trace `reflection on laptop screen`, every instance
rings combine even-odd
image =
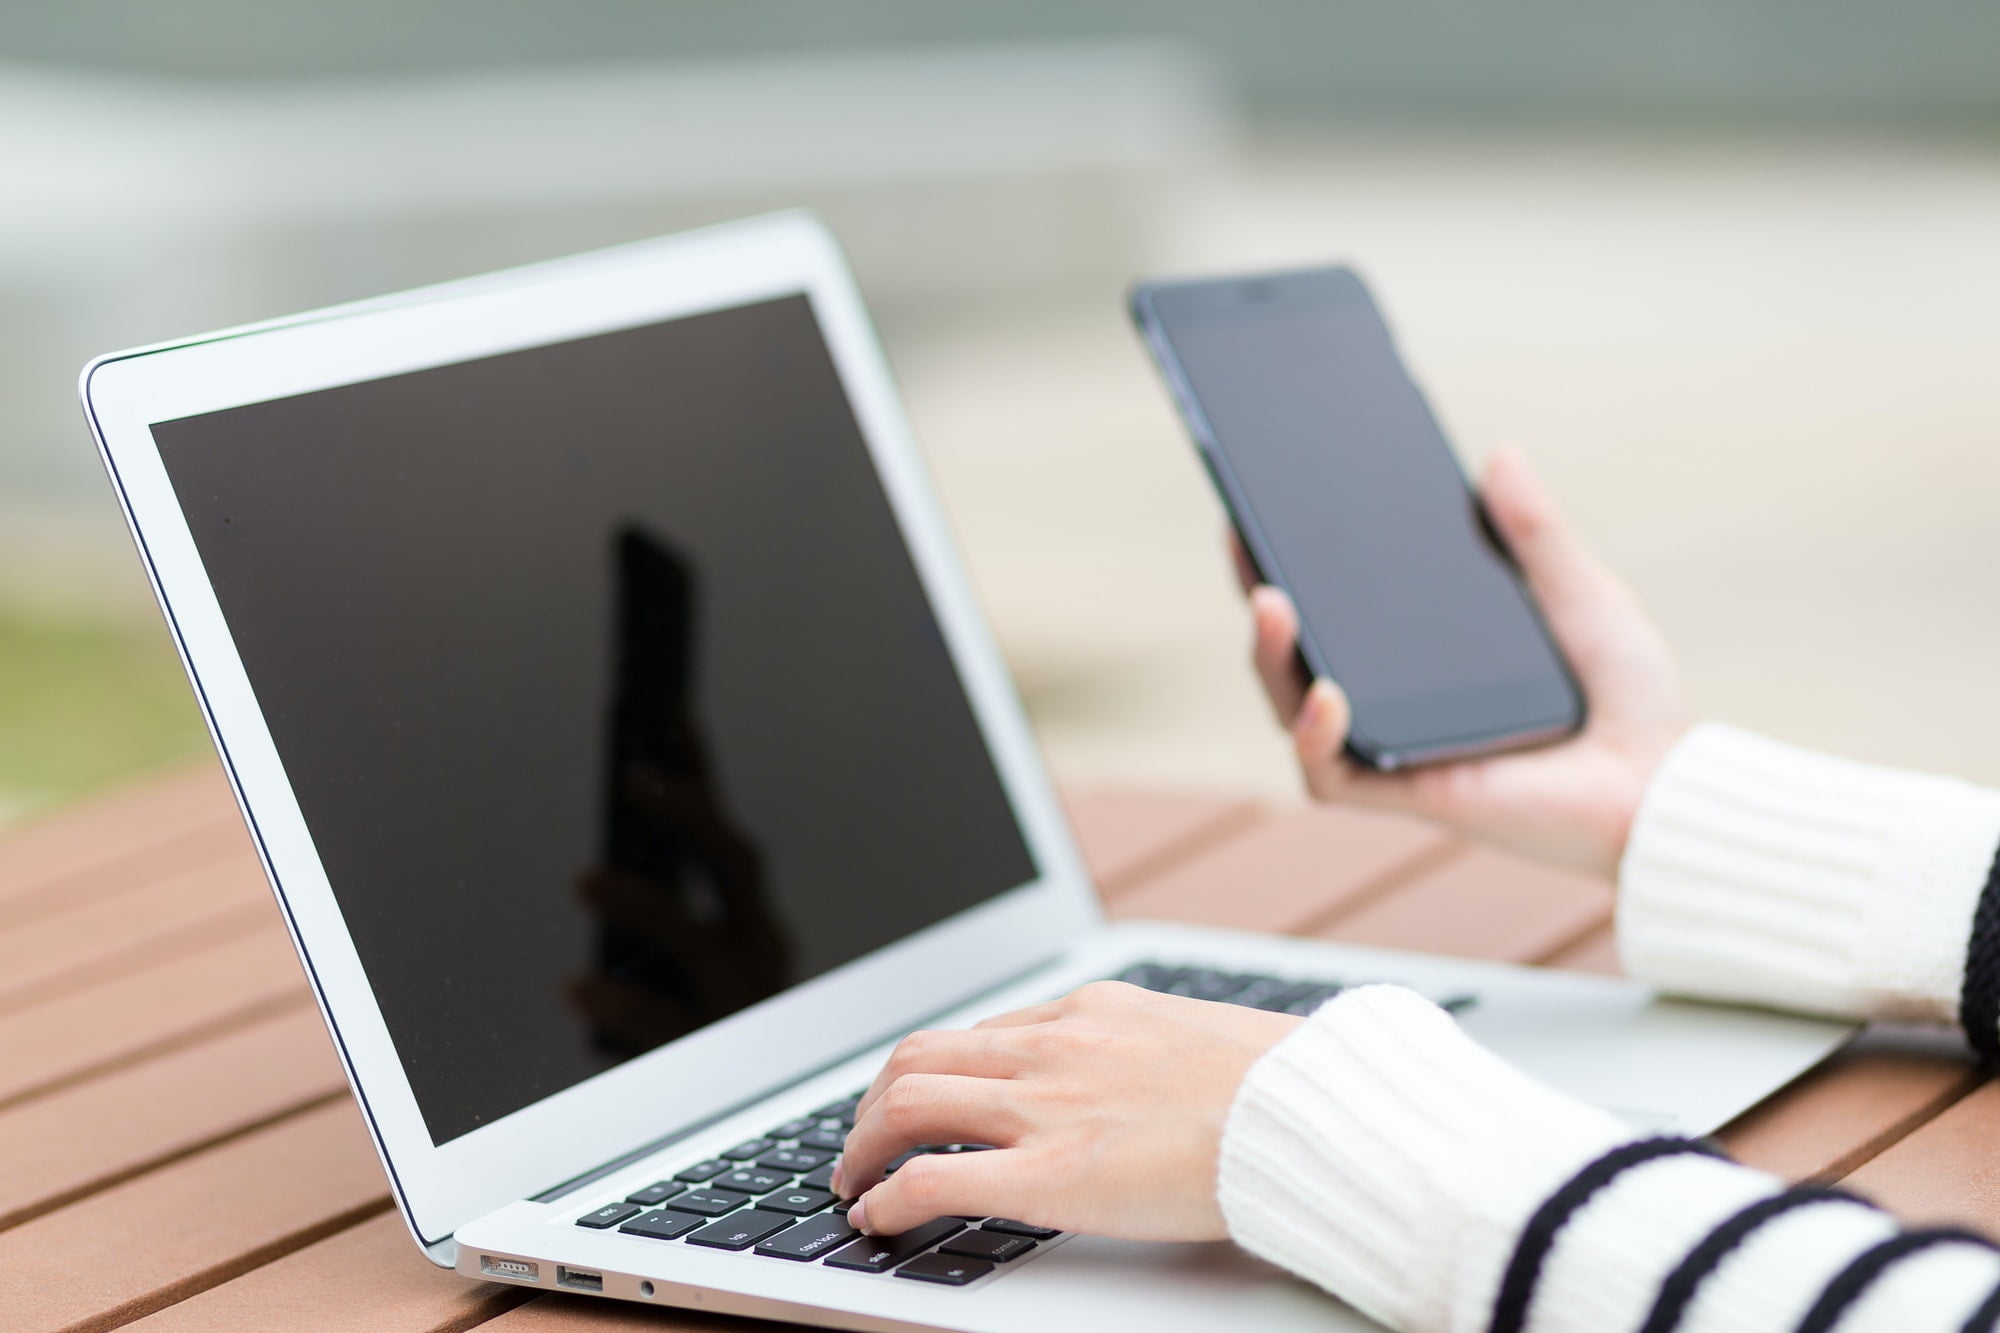
[[[153,434],[431,1135],[441,1143],[1035,877],[1035,870],[807,301],[801,295],[160,424]]]

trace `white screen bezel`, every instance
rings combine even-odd
[[[838,247],[815,217],[792,212],[201,339],[98,358],[81,377],[86,414],[275,892],[412,1229],[429,1246],[479,1214],[549,1187],[746,1100],[1044,961],[1100,918],[1096,899],[912,438],[884,358]],[[151,435],[154,423],[799,293],[808,296],[978,722],[1041,876],[749,1009],[438,1146],[432,1144]]]

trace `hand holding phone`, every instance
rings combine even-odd
[[[1514,852],[1613,878],[1641,798],[1661,760],[1692,722],[1672,653],[1636,597],[1576,536],[1517,451],[1496,453],[1485,474],[1482,497],[1497,529],[1507,541],[1590,702],[1584,729],[1557,744],[1388,773],[1374,772],[1352,762],[1343,751],[1351,714],[1346,696],[1329,680],[1309,681],[1298,663],[1296,612],[1284,592],[1261,583],[1239,562],[1254,621],[1253,661],[1279,721],[1290,728],[1303,779],[1316,799],[1415,814]]]
[[[1611,874],[1650,773],[1690,723],[1670,654],[1631,594],[1578,543],[1517,454],[1496,457],[1483,496],[1472,493],[1359,279],[1343,268],[1256,277],[1140,286],[1132,305],[1236,527],[1246,585],[1275,584],[1254,594],[1258,667],[1280,717],[1292,725],[1302,768],[1315,796],[1415,812],[1519,851]]]

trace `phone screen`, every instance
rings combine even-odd
[[[1343,268],[1266,277],[1158,285],[1141,290],[1138,311],[1247,545],[1265,578],[1288,591],[1299,610],[1301,649],[1310,668],[1336,679],[1354,706],[1352,748],[1365,759],[1386,766],[1572,729],[1580,719],[1581,697],[1516,571],[1487,528],[1483,515],[1422,395],[1398,359],[1388,330],[1357,276]]]

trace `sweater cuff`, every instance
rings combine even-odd
[[[1579,1168],[1634,1133],[1612,1115],[1541,1086],[1470,1041],[1444,1012],[1412,992],[1393,986],[1367,986],[1341,993],[1257,1062],[1240,1089],[1225,1127],[1219,1167],[1219,1202],[1233,1237],[1248,1250],[1313,1281],[1377,1319],[1399,1329],[1481,1328],[1517,1236],[1530,1213]]]
[[[1817,1011],[1837,1016],[1956,1020],[1973,916],[2000,841],[2000,793],[1956,780],[1836,759],[1715,724],[1703,724],[1672,749],[1646,791],[1620,867],[1617,934],[1627,973],[1664,989],[1696,996]]]

